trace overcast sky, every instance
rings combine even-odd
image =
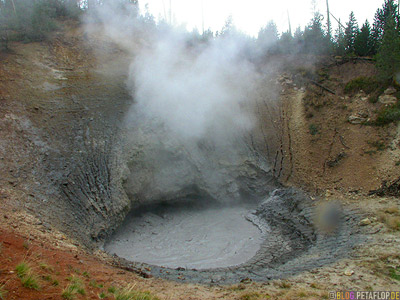
[[[172,13],[178,23],[185,23],[190,31],[195,26],[202,32],[202,7],[203,5],[205,29],[210,28],[214,31],[221,29],[229,15],[232,15],[234,23],[240,30],[251,35],[257,35],[259,28],[266,25],[269,20],[274,20],[277,25],[280,32],[288,30],[288,12],[289,14],[293,32],[299,25],[303,29],[309,22],[312,17],[312,0],[204,0],[143,0],[139,3],[148,3],[150,11],[156,18],[165,16],[169,17],[169,9],[171,1]],[[357,20],[360,26],[368,19],[372,24],[375,11],[382,6],[384,0],[329,0],[330,12],[338,19],[340,18],[343,25],[348,21],[348,17],[351,11],[354,11]],[[326,16],[326,0],[315,0],[318,10]],[[334,29],[337,28],[337,23],[331,17],[331,22]]]

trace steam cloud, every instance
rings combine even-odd
[[[148,120],[154,120],[165,125],[170,133],[186,140],[199,139],[205,138],[214,140],[214,142],[231,137],[252,127],[252,117],[240,107],[246,99],[246,90],[249,86],[254,73],[249,64],[238,59],[240,48],[235,42],[230,40],[214,42],[201,49],[189,49],[185,42],[185,36],[178,32],[171,32],[157,41],[148,49],[141,51],[132,64],[130,70],[129,84],[133,84],[134,98],[137,102],[132,108],[130,115],[138,113]]]
[[[131,138],[130,146],[134,162],[127,179],[127,188],[134,197],[145,198],[159,198],[169,194],[174,197],[187,187],[195,185],[208,193],[220,198],[222,189],[236,198],[239,188],[233,178],[231,165],[239,166],[248,159],[249,150],[244,137],[254,126],[256,120],[252,114],[250,93],[258,76],[253,67],[243,56],[244,45],[240,39],[230,36],[204,42],[190,40],[190,34],[181,28],[172,29],[166,25],[164,29],[149,31],[126,10],[110,6],[103,6],[97,13],[106,35],[132,56],[126,85],[131,92],[134,102],[127,113],[126,122]]]

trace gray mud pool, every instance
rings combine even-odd
[[[263,241],[261,230],[248,220],[249,208],[241,206],[221,207],[200,207],[182,204],[177,206],[155,206],[141,210],[127,217],[124,223],[104,246],[106,251],[128,260],[172,268],[201,269],[208,269],[232,266],[244,263],[254,257]]]

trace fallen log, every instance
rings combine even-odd
[[[336,93],[330,89],[324,86],[313,80],[309,79],[310,82],[323,89],[327,91],[332,94],[336,95]]]
[[[386,180],[382,182],[382,183],[381,187],[375,190],[373,190],[369,191],[369,195],[376,195],[381,197],[383,196],[387,196],[400,197],[400,176],[399,178],[388,184]]]

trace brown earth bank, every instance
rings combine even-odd
[[[383,180],[393,181],[399,176],[400,160],[400,129],[393,124],[383,127],[369,126],[349,122],[350,115],[373,120],[384,103],[370,103],[366,94],[362,92],[350,96],[344,93],[344,85],[355,77],[372,75],[376,72],[373,63],[366,61],[339,62],[330,58],[319,64],[306,64],[277,75],[281,101],[277,129],[282,132],[281,139],[274,140],[277,151],[274,172],[283,184],[302,188],[310,192],[319,204],[333,200],[364,212],[365,218],[361,222],[369,240],[364,244],[356,247],[348,256],[334,263],[287,278],[260,283],[244,280],[234,285],[198,285],[151,278],[146,270],[133,272],[117,266],[114,258],[99,250],[89,250],[73,237],[77,236],[55,191],[44,190],[62,183],[65,178],[57,173],[56,169],[73,172],[74,159],[68,156],[90,143],[94,132],[99,135],[118,125],[118,118],[130,103],[130,97],[124,86],[127,71],[126,54],[105,40],[99,46],[76,25],[65,23],[63,28],[45,43],[10,44],[10,53],[0,53],[0,204],[0,299],[64,299],[68,287],[78,282],[81,290],[74,290],[73,299],[114,299],[122,289],[136,291],[137,299],[149,299],[153,296],[162,299],[328,299],[328,291],[351,290],[376,291],[398,289],[400,273],[400,202],[399,198],[368,196],[368,192],[379,187]],[[16,269],[23,261],[30,266],[30,272],[38,283],[37,290],[28,287]],[[299,79],[299,75],[310,69],[317,74],[319,83],[335,93],[331,93],[312,83]],[[270,157],[275,157],[275,152],[271,150]],[[57,167],[49,168],[46,162]],[[264,124],[271,123],[271,117]],[[112,96],[113,101],[105,101]],[[151,294],[138,293],[147,291]]]

